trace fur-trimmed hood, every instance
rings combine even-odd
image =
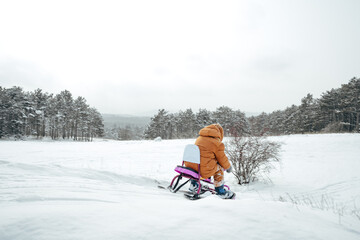
[[[214,124],[207,126],[200,130],[199,135],[205,137],[210,137],[217,138],[221,141],[223,140],[224,134],[223,128],[218,124]]]

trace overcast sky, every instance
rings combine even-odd
[[[191,108],[196,111],[200,108],[211,110],[223,105],[246,112],[272,112],[294,104],[299,105],[301,99],[309,92],[317,98],[327,90],[340,87],[354,77],[360,77],[360,0],[301,0],[195,1],[148,0],[142,1],[88,1],[32,1],[0,0],[0,87],[22,86],[27,92],[39,88],[50,93],[58,93],[66,88],[75,96],[84,96],[90,105],[103,113],[134,114],[142,115],[152,113],[161,107],[174,112]]]

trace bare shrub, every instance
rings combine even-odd
[[[267,173],[274,168],[273,163],[280,161],[279,152],[281,147],[280,143],[267,140],[264,136],[242,136],[238,137],[235,137],[226,143],[226,153],[233,166],[233,173],[237,179],[239,185],[247,184],[256,180],[261,172]]]

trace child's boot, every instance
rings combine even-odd
[[[195,193],[197,193],[199,186],[199,185],[197,181],[192,179],[190,182],[190,184],[189,191]]]
[[[230,190],[225,190],[224,185],[223,185],[219,187],[215,187],[216,195],[217,195],[221,198],[226,199],[231,199],[235,198],[235,193]]]

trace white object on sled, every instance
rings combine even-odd
[[[199,164],[200,164],[200,151],[197,145],[193,144],[189,144],[185,146],[183,157],[183,161]]]

